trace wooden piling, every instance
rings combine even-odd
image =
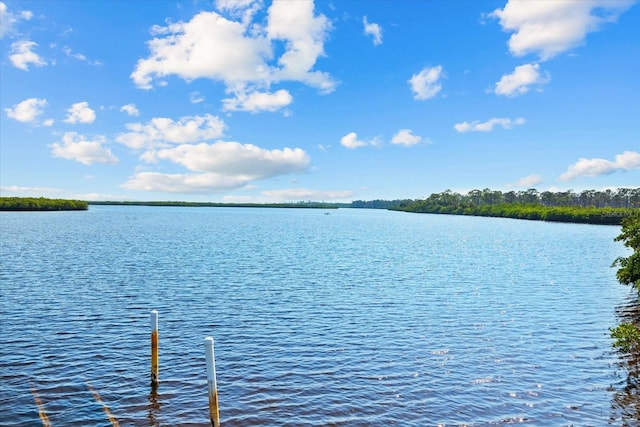
[[[151,313],[151,381],[151,387],[155,389],[158,387],[159,381],[159,361],[158,346],[159,342],[158,331],[158,310],[152,310]]]
[[[218,396],[216,378],[214,346],[214,341],[212,337],[208,337],[204,339],[206,354],[207,375],[209,404],[211,425],[214,427],[219,427],[220,425],[219,409],[218,404]]]

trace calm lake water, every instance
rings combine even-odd
[[[401,426],[474,425],[596,426],[619,425],[613,407],[623,378],[607,330],[617,324],[616,308],[628,302],[630,289],[617,283],[610,264],[615,257],[628,254],[621,243],[612,242],[620,227],[582,225],[348,209],[330,210],[239,208],[196,208],[93,206],[86,212],[0,213],[0,426],[41,426],[36,400],[53,426],[112,426],[102,405],[123,426],[209,426],[204,337],[214,336],[221,420],[224,426]],[[150,310],[159,310],[160,385],[156,393],[150,393]]]

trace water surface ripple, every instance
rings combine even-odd
[[[0,363],[0,425],[40,426],[36,395],[52,426],[110,426],[103,403],[122,426],[208,426],[208,409],[203,337],[214,336],[221,419],[224,426],[399,426],[474,425],[602,426],[610,422],[616,363],[607,329],[616,324],[615,309],[630,291],[617,283],[610,262],[625,251],[612,239],[620,232],[618,227],[580,225],[345,209],[330,211],[296,209],[178,208],[92,206],[88,212],[0,213],[1,306]],[[154,394],[149,387],[150,353],[149,312],[156,308],[160,314],[160,386]]]

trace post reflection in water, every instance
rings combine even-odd
[[[148,398],[149,402],[148,407],[148,418],[150,427],[159,427],[160,425],[157,417],[160,412],[160,404],[158,398],[157,388],[153,387],[150,393]]]
[[[619,368],[618,376],[619,380],[617,383],[612,385],[613,396],[611,405],[612,411],[610,419],[610,424],[618,424],[624,426],[638,425],[640,422],[640,395],[639,391],[640,381],[640,346],[635,345],[628,349],[614,348],[619,356],[619,360],[617,364]],[[631,294],[627,303],[617,307],[616,312],[620,324],[626,324],[640,325],[640,301],[637,295]]]

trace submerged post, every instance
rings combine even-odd
[[[158,310],[152,310],[151,313],[151,380],[151,386],[155,389],[158,385],[159,378],[158,367],[159,363],[158,350]]]
[[[214,341],[212,337],[208,337],[203,341],[205,342],[206,358],[207,371],[208,393],[209,399],[210,419],[212,427],[219,427],[220,423],[218,401],[217,385],[216,380],[214,346]]]
[[[51,424],[46,413],[44,406],[34,386],[32,384],[31,389],[35,403],[38,410],[38,414],[42,423],[43,427],[51,427]]]

